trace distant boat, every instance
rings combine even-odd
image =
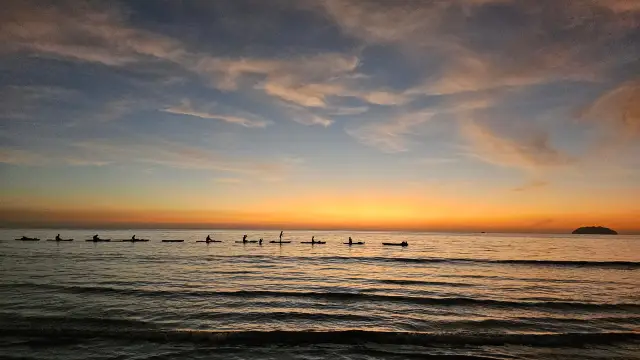
[[[173,243],[185,242],[183,241],[185,240],[179,239],[176,239],[172,240],[162,240],[162,242]]]
[[[364,242],[353,242],[351,243],[347,242],[342,244],[351,245],[363,245],[366,243]]]
[[[407,247],[408,245],[408,243],[384,243],[383,241],[382,245],[389,246],[396,246]]]
[[[31,238],[23,236],[24,237],[22,237],[14,240],[19,241],[40,241],[40,239],[38,238]]]
[[[326,241],[304,241],[300,243],[303,244],[313,244],[311,245],[318,244],[326,244]]]
[[[124,240],[120,240],[120,242],[149,242],[149,239],[122,239]]]
[[[292,242],[290,241],[270,241],[270,243],[283,244],[287,244]]]
[[[67,242],[75,240],[73,239],[48,239],[45,241],[49,241],[54,242],[52,241],[59,242]]]
[[[198,240],[200,241],[196,241],[196,243],[220,243],[223,241],[217,240]]]
[[[88,240],[84,240],[87,242],[111,242],[111,239],[86,239]]]

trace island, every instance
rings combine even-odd
[[[599,226],[590,226],[588,227],[581,227],[573,231],[572,234],[591,234],[612,235],[617,235],[618,233],[614,230],[605,227]]]

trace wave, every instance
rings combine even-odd
[[[328,261],[367,261],[382,262],[405,263],[473,263],[498,264],[531,265],[548,266],[587,267],[610,268],[640,268],[640,262],[630,261],[598,261],[576,260],[545,260],[523,259],[485,259],[463,258],[418,258],[396,257],[363,257],[335,256],[313,257],[276,257],[265,255],[243,255],[242,258],[276,259],[297,260]],[[208,260],[219,258],[225,258],[230,256],[224,255],[209,255]]]
[[[51,284],[17,283],[15,284],[0,284],[0,287],[10,288],[27,287],[37,289],[50,289],[79,294],[109,294],[145,297],[225,297],[250,299],[255,298],[299,298],[320,299],[336,301],[348,301],[363,302],[361,301],[408,303],[424,305],[457,306],[480,306],[487,307],[548,309],[571,310],[607,310],[640,311],[640,304],[630,303],[597,303],[554,301],[523,301],[501,300],[461,297],[425,297],[389,295],[365,293],[331,292],[308,292],[257,290],[253,291],[243,290],[235,291],[165,290],[150,290],[138,288],[125,288],[89,286],[71,286]]]
[[[389,284],[406,285],[427,285],[440,286],[438,285],[453,287],[471,287],[476,286],[472,284],[460,283],[447,282],[435,281],[412,280],[398,279],[382,279],[380,280],[375,280],[381,283]]]
[[[503,264],[541,266],[555,266],[578,267],[613,268],[640,269],[640,262],[626,261],[584,261],[562,260],[532,260],[524,259],[502,260],[482,259],[460,258],[406,258],[384,257],[370,257],[368,258],[362,258],[383,262],[406,263],[469,263],[492,264]]]
[[[39,326],[32,324],[8,324],[4,322],[0,327],[0,335],[6,336],[45,337],[50,340],[59,339],[89,339],[104,338],[130,341],[135,340],[165,343],[172,342],[203,343],[211,345],[227,345],[260,346],[276,344],[285,345],[328,344],[386,344],[424,346],[443,345],[461,345],[490,346],[513,345],[553,347],[564,347],[640,341],[640,332],[558,333],[534,334],[529,333],[511,334],[503,334],[431,333],[390,332],[358,330],[330,331],[247,331],[227,332],[162,329],[121,329],[107,328],[93,329],[62,326]]]
[[[640,269],[640,262],[634,261],[600,261],[578,260],[545,260],[521,259],[441,258],[419,258],[397,257],[321,256],[317,257],[256,255],[245,254],[240,256],[232,255],[207,255],[203,256],[195,255],[183,256],[139,255],[135,256],[136,261],[149,262],[170,262],[183,261],[214,261],[218,259],[232,258],[236,261],[250,261],[254,259],[280,261],[289,261],[364,262],[405,263],[427,264],[432,263],[458,264],[465,263],[537,266],[606,268],[619,269]],[[122,255],[111,256],[107,255],[102,255],[98,257],[90,256],[86,258],[74,258],[74,261],[83,262],[104,261],[125,259],[130,257]],[[50,254],[30,254],[24,256],[31,259],[36,258],[49,258]],[[23,255],[11,255],[14,257]]]

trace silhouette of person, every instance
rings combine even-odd
[[[59,234],[57,235],[56,235],[55,239],[56,241],[60,241],[61,239],[60,234]]]
[[[242,242],[245,243],[248,241],[246,239],[247,237],[246,233],[243,237]]]
[[[93,239],[94,241],[99,240],[98,234],[97,234],[93,236]]]
[[[351,245],[353,242],[351,237],[349,237],[349,244]]]
[[[259,240],[259,245],[262,245],[263,240],[261,237]]]
[[[212,241],[212,238],[211,240],[210,235],[207,235],[206,241]]]
[[[312,240],[311,242],[313,245],[314,241],[314,236],[312,236]]]
[[[137,240],[135,238],[135,234],[134,234],[131,239],[132,240]]]
[[[279,236],[280,240],[280,243],[282,241],[283,231],[281,231]]]

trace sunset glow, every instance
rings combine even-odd
[[[0,14],[0,225],[10,227],[123,227],[408,230],[445,231],[566,232],[583,225],[604,225],[625,233],[640,233],[640,1],[559,1],[496,0],[424,1],[326,1],[56,2],[9,1]]]

